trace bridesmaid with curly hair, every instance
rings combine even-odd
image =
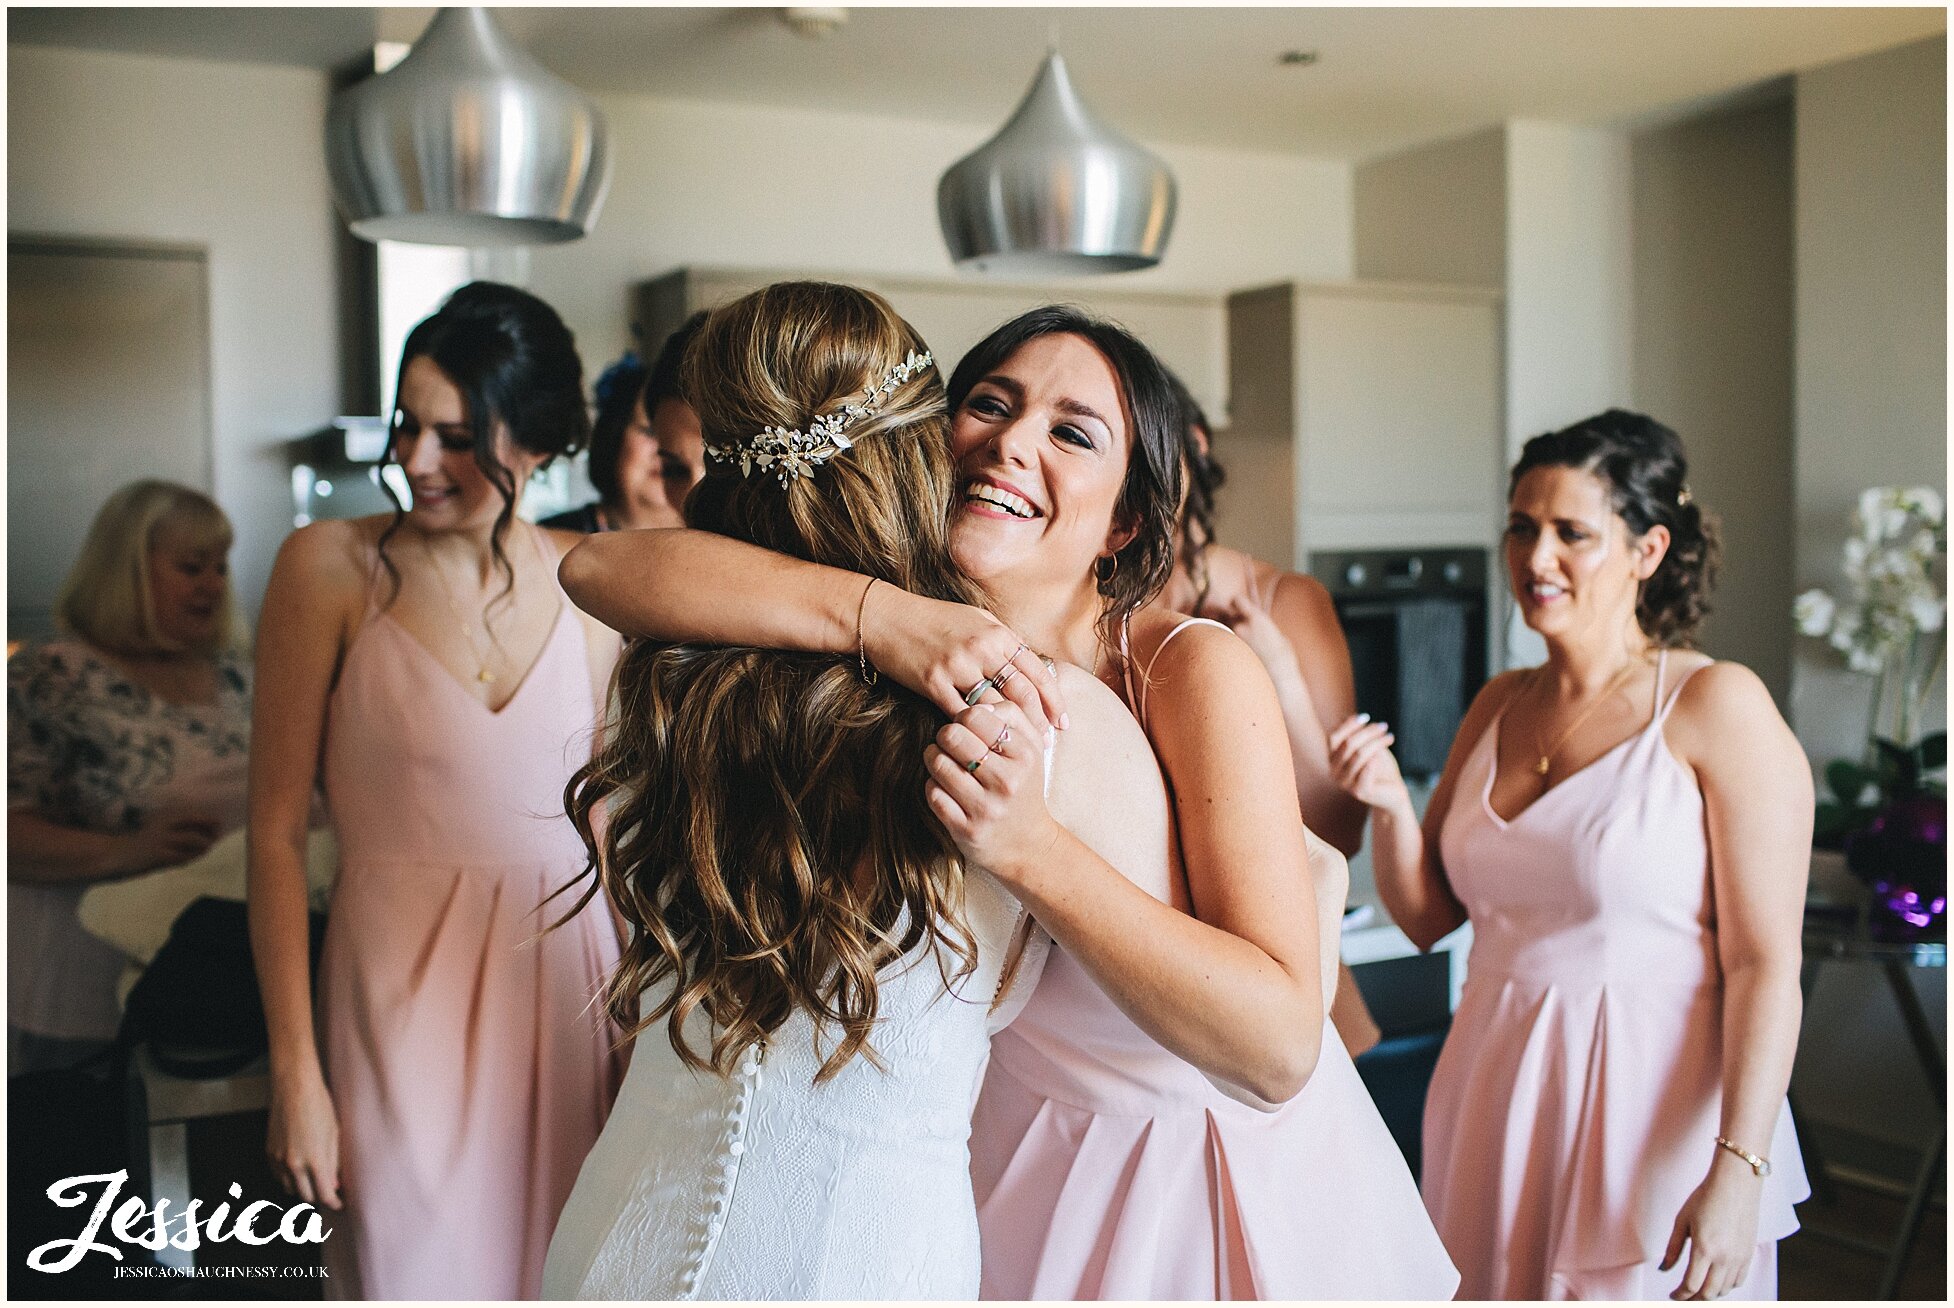
[[[1338,779],[1376,815],[1373,856],[1378,888],[1398,926],[1425,949],[1469,919],[1475,931],[1464,995],[1437,1067],[1425,1112],[1423,1193],[1461,1276],[1464,1299],[1775,1298],[1777,1242],[1798,1227],[1792,1207],[1808,1193],[1785,1099],[1800,1021],[1801,922],[1813,809],[1810,773],[1799,747],[1755,673],[1694,651],[1717,556],[1714,526],[1688,492],[1684,449],[1673,431],[1642,415],[1613,410],[1528,442],[1511,474],[1504,557],[1524,621],[1546,639],[1547,663],[1495,677],[1470,707],[1420,829],[1382,725],[1349,718],[1331,736]]]

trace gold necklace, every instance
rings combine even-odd
[[[1539,733],[1535,731],[1535,743],[1541,754],[1533,769],[1543,779],[1549,774],[1552,758],[1571,736],[1592,714],[1627,678],[1636,668],[1638,660],[1631,658],[1575,719],[1557,738],[1551,748],[1541,747]],[[1544,664],[1540,671],[1544,674],[1546,670]]]
[[[445,575],[424,534],[417,532],[417,536],[445,599],[478,664],[477,681],[484,684],[495,682],[496,675],[475,637],[474,625],[465,618]],[[480,623],[493,644],[497,642],[484,614]]]

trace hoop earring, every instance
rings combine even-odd
[[[1118,556],[1116,552],[1110,555],[1102,557],[1098,562],[1102,564],[1110,562],[1110,567],[1095,566],[1096,576],[1099,586],[1103,589],[1111,585],[1117,576],[1118,566]]]

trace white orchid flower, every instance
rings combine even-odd
[[[1943,600],[1929,595],[1916,595],[1909,602],[1908,606],[1916,627],[1923,633],[1931,633],[1941,630],[1945,615],[1945,604]]]
[[[1799,631],[1806,636],[1823,637],[1830,632],[1837,609],[1836,601],[1826,592],[1821,589],[1811,589],[1799,595],[1794,601],[1793,614]]]
[[[1943,521],[1944,507],[1942,496],[1936,489],[1926,486],[1915,486],[1902,491],[1899,498],[1901,505],[1913,512],[1931,524],[1938,525]]]
[[[1866,563],[1871,546],[1864,538],[1852,537],[1845,541],[1843,549],[1843,564],[1846,575],[1856,583],[1863,583],[1866,576]]]

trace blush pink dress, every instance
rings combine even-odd
[[[1659,659],[1651,719],[1643,730],[1549,790],[1509,822],[1490,805],[1500,721],[1497,715],[1468,757],[1440,834],[1444,868],[1475,929],[1463,998],[1435,1072],[1424,1116],[1424,1193],[1435,1223],[1462,1272],[1462,1297],[1478,1299],[1661,1299],[1680,1284],[1687,1257],[1665,1274],[1657,1271],[1678,1213],[1713,1161],[1722,1100],[1722,989],[1703,798],[1695,777],[1667,748],[1662,728],[1689,673],[1665,687],[1666,655]],[[1788,1110],[1781,1108],[1773,1138],[1762,1143],[1774,1169],[1764,1182],[1757,1257],[1732,1298],[1775,1298],[1777,1241],[1798,1228],[1793,1206],[1809,1194]]]
[[[992,1056],[974,1116],[970,1151],[983,1251],[982,1296],[987,1299],[1447,1299],[1459,1280],[1426,1215],[1408,1169],[1335,1031],[1325,1019],[1319,1066],[1298,1096],[1271,1113],[1236,1102],[1128,1020],[1076,961],[1054,944],[1022,1013],[992,1039]],[[1163,786],[1158,812],[1131,813],[1128,825],[1159,829],[1156,867],[1121,869],[1160,899],[1180,873]],[[1129,677],[1127,701],[1144,724],[1146,706]]]
[[[542,901],[582,868],[584,847],[563,814],[563,785],[589,752],[595,709],[581,624],[565,598],[554,627],[515,696],[497,713],[474,698],[375,600],[348,651],[329,706],[324,753],[324,785],[342,856],[318,978],[324,1063],[340,1122],[345,1210],[328,1216],[328,1294],[344,1298],[493,1300],[538,1297],[547,1243],[585,1157],[604,1125],[622,1071],[596,995],[619,950],[601,895],[560,930],[543,931],[575,898]]]

